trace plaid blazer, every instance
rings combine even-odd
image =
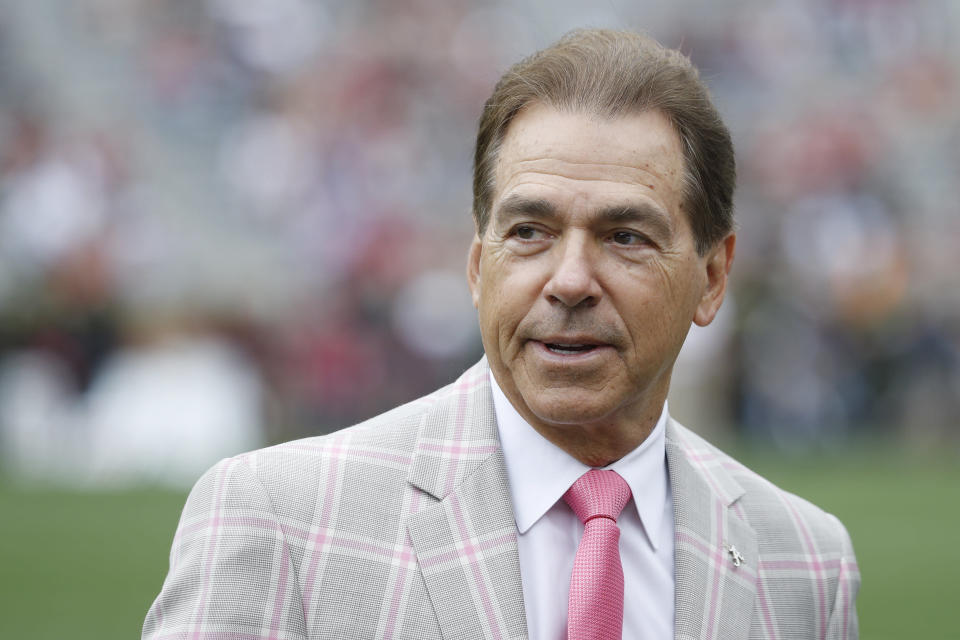
[[[301,440],[223,460],[200,479],[189,496],[174,538],[168,576],[145,621],[142,638],[208,640],[339,638],[527,638],[514,520],[485,359],[450,386],[349,429],[325,436]],[[666,449],[675,513],[676,638],[759,639],[856,638],[855,598],[860,579],[849,536],[838,520],[807,502],[773,486],[674,421],[666,429]]]

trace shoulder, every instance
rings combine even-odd
[[[804,638],[813,633],[812,621],[819,620],[819,637],[857,637],[858,622],[854,603],[859,589],[860,575],[850,536],[840,520],[808,501],[782,489],[671,419],[667,431],[667,454],[674,494],[674,511],[687,526],[698,532],[713,531],[715,541],[725,545],[728,532],[741,529],[747,563],[756,571],[757,593],[763,593],[766,604],[764,623],[769,629],[784,624],[794,637],[804,628]]]
[[[220,461],[198,482],[197,487],[214,485],[218,476],[229,476],[231,485],[244,484],[247,491],[261,491],[278,513],[293,505],[312,505],[348,490],[353,496],[398,494],[404,490],[411,468],[423,448],[455,438],[470,439],[471,433],[447,433],[449,425],[469,423],[462,414],[472,413],[464,405],[493,403],[483,395],[489,395],[488,370],[485,360],[481,360],[452,383],[424,396],[360,423],[328,434],[300,439],[245,453]]]
[[[255,485],[269,497],[275,508],[282,511],[285,504],[314,504],[319,492],[348,485],[352,491],[361,491],[364,485],[382,484],[392,479],[397,486],[405,480],[414,453],[421,424],[437,400],[438,391],[363,422],[329,434],[304,438],[241,454],[221,461],[205,474],[205,479],[221,474],[230,475],[237,482]],[[205,483],[203,478],[197,486]]]
[[[848,555],[852,551],[848,533],[838,518],[805,499],[778,486],[674,420],[667,438],[674,443],[698,473],[707,478],[707,482],[729,502],[734,513],[749,524],[756,531],[759,544],[772,553],[785,553],[800,550],[813,555]]]

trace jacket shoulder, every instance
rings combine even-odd
[[[701,467],[707,467],[712,475],[721,479],[720,484],[734,488],[730,494],[738,494],[733,502],[734,512],[751,525],[757,533],[761,547],[767,546],[771,552],[787,552],[802,548],[808,553],[840,553],[849,547],[849,535],[839,519],[802,497],[782,488],[680,424],[673,422],[674,438],[689,457],[699,460]]]
[[[858,624],[855,603],[860,583],[860,574],[850,537],[845,527],[836,517],[804,499],[781,488],[674,421],[668,431],[668,446],[675,446],[674,455],[684,456],[692,469],[728,507],[729,517],[739,519],[751,529],[756,538],[758,587],[765,595],[767,617],[760,626],[779,624],[790,629],[783,637],[800,637],[801,627],[805,638],[813,633],[812,621],[818,621],[818,636],[834,639],[858,637]]]
[[[447,436],[444,427],[455,422],[450,415],[465,402],[483,403],[483,389],[489,396],[488,367],[482,359],[453,382],[431,393],[352,426],[327,434],[295,440],[242,454],[223,461],[218,466],[230,463],[244,466],[252,472],[247,477],[261,484],[278,514],[306,520],[311,514],[300,509],[314,509],[322,492],[338,500],[344,498],[343,490],[354,496],[391,496],[397,500],[406,491],[411,468],[417,456],[419,443],[425,439],[430,442]],[[385,508],[396,510],[399,505],[385,504]],[[456,437],[469,438],[473,434],[465,433]]]
[[[299,439],[238,455],[233,459],[249,468],[280,511],[284,504],[313,504],[318,491],[334,486],[350,486],[352,491],[362,492],[365,485],[370,484],[370,490],[383,490],[388,483],[397,488],[404,483],[413,457],[422,423],[444,393],[442,389],[362,422],[331,433]]]
[[[425,421],[436,414],[442,414],[452,399],[457,399],[474,389],[482,387],[487,383],[488,368],[484,358],[465,372],[455,381],[430,393],[354,425],[327,434],[299,439],[243,454],[237,456],[258,469],[276,465],[287,465],[302,459],[309,452],[323,452],[329,456],[347,455],[363,450],[382,450],[391,454],[390,459],[400,456],[408,455],[413,451]]]

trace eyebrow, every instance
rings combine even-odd
[[[512,194],[501,203],[498,210],[499,216],[508,218],[520,216],[529,216],[541,219],[553,217],[557,215],[555,206],[550,202],[544,199],[533,199],[527,198],[518,194]]]
[[[670,219],[663,213],[661,209],[653,205],[645,203],[621,205],[602,208],[599,213],[599,218],[612,223],[637,223],[650,229],[653,235],[666,239],[672,236],[673,228]]]
[[[660,208],[648,203],[634,203],[632,204],[614,205],[602,208],[597,213],[597,219],[607,223],[637,223],[650,229],[652,234],[664,238],[672,237],[673,230],[671,221]],[[497,217],[506,220],[515,217],[532,217],[538,219],[556,218],[558,215],[556,206],[548,200],[528,198],[518,194],[509,195],[500,205]]]

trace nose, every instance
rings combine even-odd
[[[599,302],[602,292],[600,285],[596,278],[596,267],[589,240],[575,235],[567,238],[555,248],[557,253],[550,277],[544,288],[544,293],[552,303],[561,304],[569,308],[594,306]]]

